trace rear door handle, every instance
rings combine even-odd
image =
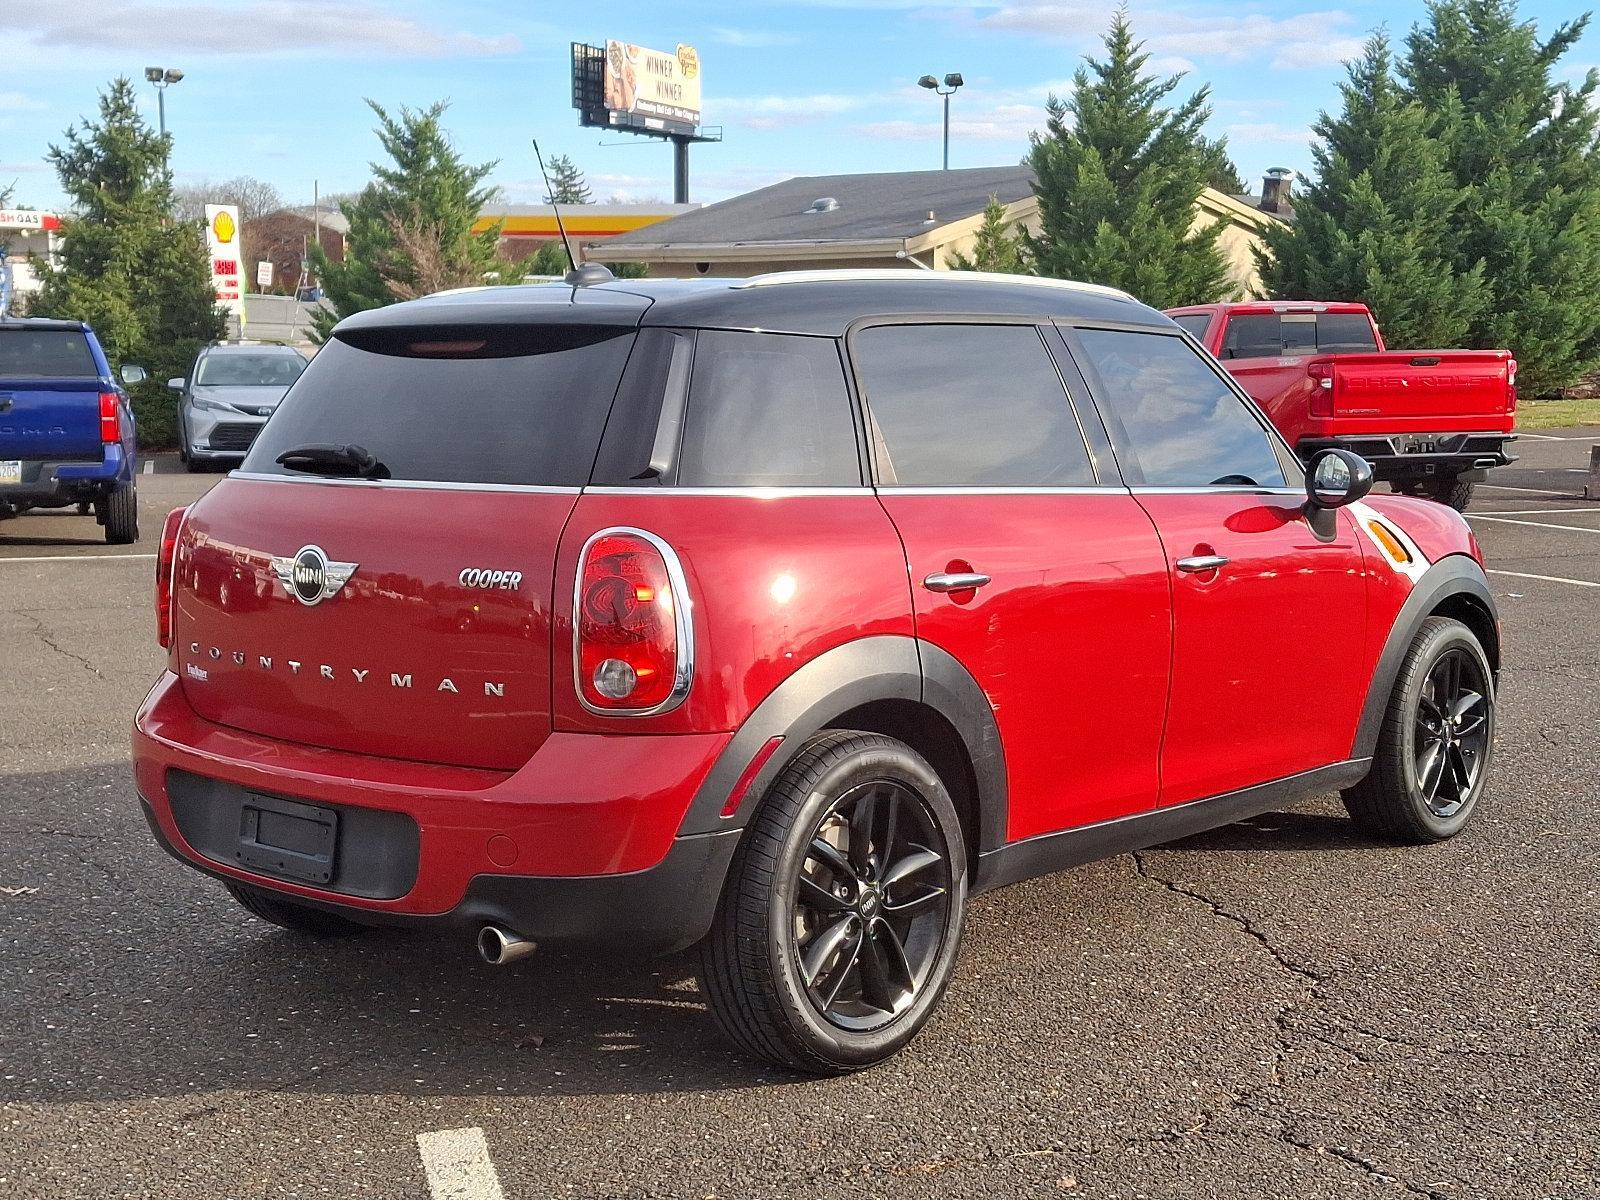
[[[991,583],[991,576],[976,572],[963,572],[959,573],[936,573],[926,576],[922,586],[931,591],[945,593],[977,589]]]
[[[1176,564],[1178,570],[1189,573],[1199,573],[1217,570],[1229,563],[1229,558],[1222,555],[1213,554],[1186,557],[1178,560]]]

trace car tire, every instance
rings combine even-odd
[[[337,914],[303,905],[250,885],[228,882],[224,886],[237,902],[256,917],[290,931],[316,937],[345,937],[365,932],[367,927]]]
[[[1463,482],[1455,478],[1450,478],[1441,481],[1430,487],[1427,493],[1431,498],[1452,508],[1459,512],[1465,512],[1469,504],[1475,489],[1475,483]]]
[[[102,518],[106,543],[112,545],[124,545],[136,543],[139,535],[136,488],[131,484],[111,492],[98,505],[99,514]]]
[[[900,741],[874,733],[826,730],[807,743],[768,790],[740,840],[710,933],[701,944],[701,983],[712,1013],[727,1038],[744,1051],[788,1069],[814,1075],[841,1074],[879,1064],[903,1048],[929,1020],[952,975],[960,938],[967,885],[965,839],[948,790],[928,762]]]
[[[1482,646],[1469,628],[1454,619],[1434,616],[1426,620],[1406,653],[1386,709],[1371,770],[1365,779],[1342,793],[1345,806],[1355,823],[1365,831],[1395,841],[1417,844],[1436,842],[1455,836],[1466,826],[1478,806],[1492,758],[1495,724],[1494,675]]]

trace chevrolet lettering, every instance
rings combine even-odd
[[[1177,839],[1336,791],[1360,833],[1390,842],[1437,843],[1466,829],[1490,783],[1500,651],[1495,605],[1473,536],[1459,513],[1427,499],[1372,493],[1373,466],[1343,446],[1300,459],[1218,362],[1171,320],[1115,290],[1051,279],[938,271],[802,271],[740,279],[615,280],[593,263],[562,284],[467,289],[356,313],[337,325],[235,471],[166,523],[156,566],[156,626],[168,660],[134,721],[134,771],[150,828],[178,860],[217,879],[252,915],[303,936],[354,935],[381,924],[468,938],[497,967],[553,942],[632,954],[695,948],[706,1006],[729,1041],[790,1071],[835,1075],[880,1063],[913,1041],[956,974],[969,897],[1031,876]],[[1026,989],[993,1009],[996,1044],[1038,1020]],[[330,960],[265,938],[253,952],[307,967]],[[314,876],[275,851],[324,845]],[[245,839],[263,802],[279,815]],[[1505,814],[1478,839],[1506,836]]]

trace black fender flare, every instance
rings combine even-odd
[[[951,654],[933,645],[908,636],[880,635],[857,639],[826,652],[791,674],[761,702],[738,729],[695,794],[679,831],[680,837],[742,827],[753,805],[745,805],[730,818],[720,815],[746,767],[772,737],[783,737],[783,743],[752,780],[750,793],[760,795],[814,734],[830,725],[840,714],[874,701],[899,700],[921,703],[938,713],[958,732],[974,771],[981,851],[1004,843],[1008,817],[1006,772],[999,732],[992,707],[975,679]]]
[[[1452,554],[1437,561],[1417,580],[1394,621],[1377,662],[1358,724],[1350,758],[1371,758],[1375,753],[1384,715],[1404,658],[1423,623],[1442,603],[1456,596],[1465,596],[1484,609],[1498,629],[1498,613],[1483,568],[1467,554]],[[1499,648],[1497,635],[1494,644],[1483,647],[1498,675]]]

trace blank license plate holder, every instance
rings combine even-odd
[[[330,885],[335,871],[339,813],[335,810],[249,792],[240,810],[240,828],[236,857],[241,866],[275,877],[325,886]]]

